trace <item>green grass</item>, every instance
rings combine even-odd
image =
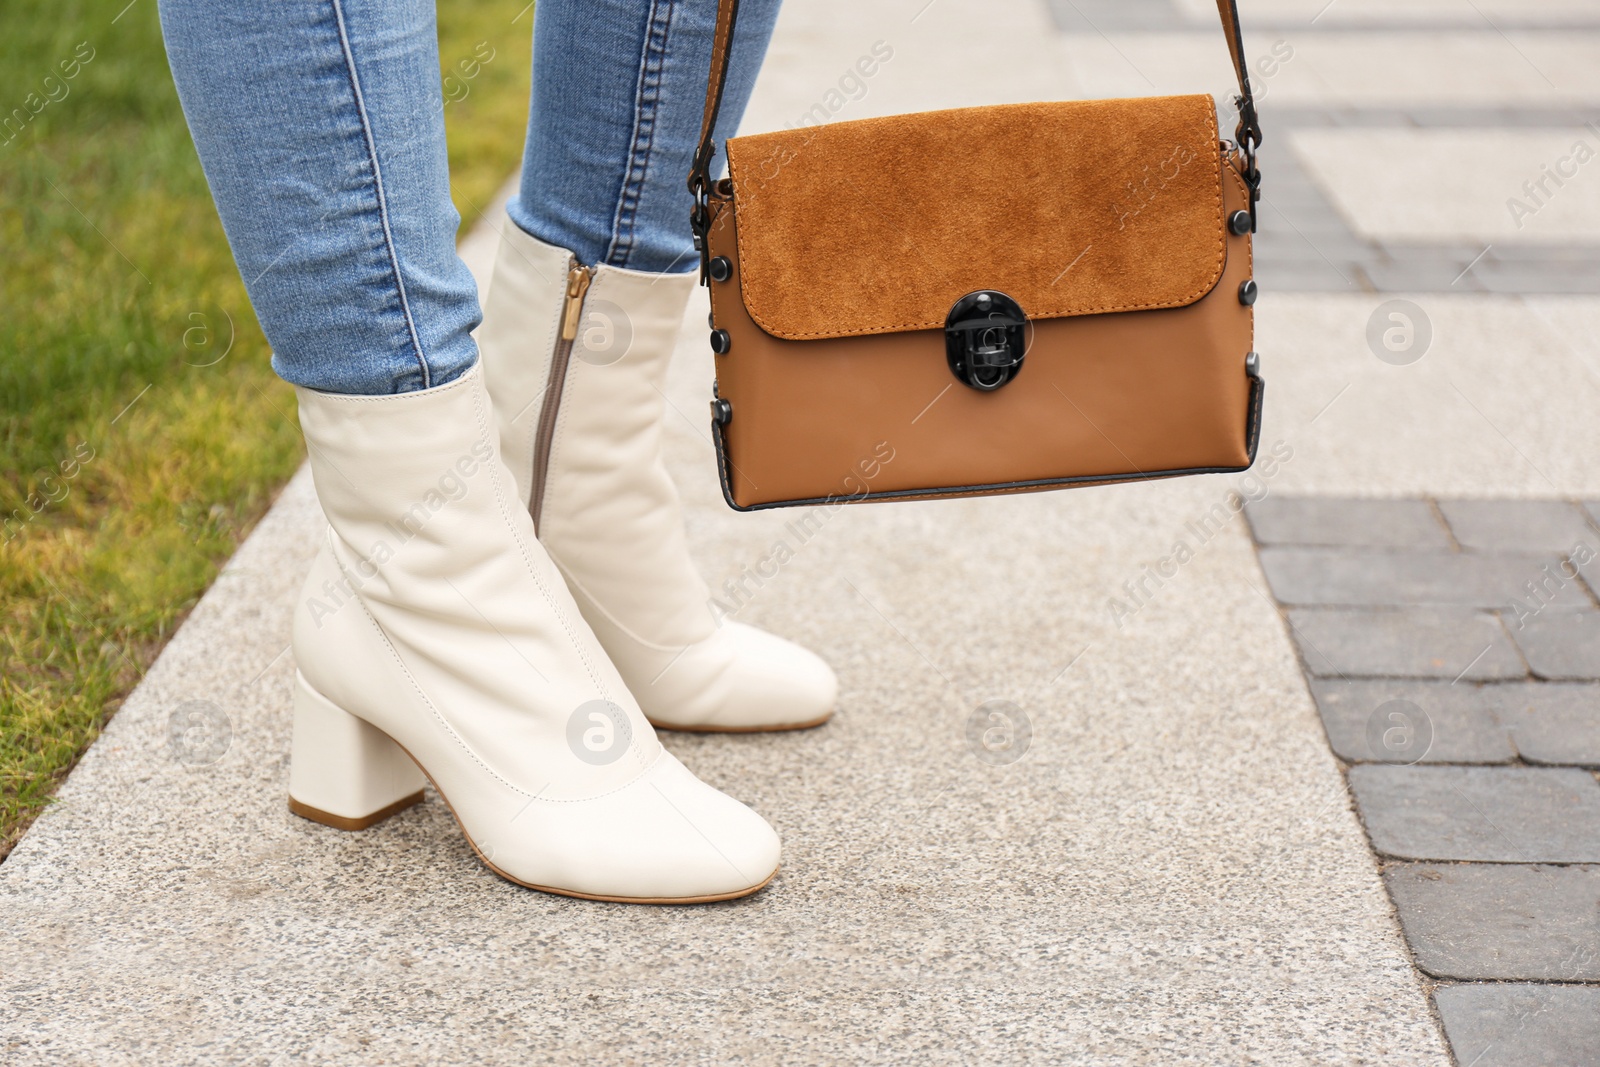
[[[0,132],[0,459],[0,859],[4,856],[302,459],[292,392],[269,371],[269,353],[224,240],[168,74],[153,0],[8,0],[0,42],[0,115],[38,113]],[[446,108],[456,203],[469,226],[519,159],[527,96],[530,12],[519,2],[469,0],[440,6],[441,60],[451,101]]]

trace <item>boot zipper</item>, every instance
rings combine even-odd
[[[540,519],[551,450],[562,393],[573,346],[581,320],[584,297],[592,279],[591,268],[575,263],[568,271],[559,335],[553,353],[536,438],[533,462],[532,487],[529,509],[537,533]]]

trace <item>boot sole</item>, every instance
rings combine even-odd
[[[803,722],[753,726],[681,725],[647,718],[651,725],[658,729],[691,733],[743,734],[752,734],[797,731],[815,728],[829,721],[835,713],[831,710],[818,718]]]
[[[778,866],[759,884],[727,893],[684,897],[635,897],[591,894],[522,881],[499,868],[479,849],[446,796],[423,765],[398,740],[393,742],[414,763],[443,800],[467,842],[483,865],[502,879],[522,887],[554,895],[601,902],[661,905],[684,905],[710,903],[743,898],[759,892],[772,882],[779,872]],[[293,814],[328,827],[344,831],[358,831],[366,829],[423,801],[424,793],[419,791],[364,817],[352,818],[332,814],[303,803],[290,796],[288,806]]]
[[[344,831],[361,831],[422,802],[425,794],[419,791],[361,818],[350,818],[330,813],[299,801],[291,795],[287,804],[291,813],[314,822]]]

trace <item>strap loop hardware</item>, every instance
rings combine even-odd
[[[1262,143],[1263,136],[1252,98],[1248,93],[1234,97],[1240,118],[1235,131],[1235,137],[1243,162],[1241,176],[1249,191],[1250,233],[1257,232],[1257,205],[1260,198],[1261,174],[1256,162],[1257,147]]]

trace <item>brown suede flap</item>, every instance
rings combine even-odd
[[[787,339],[838,337],[942,327],[954,301],[975,289],[996,289],[1016,299],[1031,319],[1186,306],[1209,292],[1223,273],[1226,239],[1216,116],[1210,96],[1185,96],[1004,105],[875,118],[736,138],[728,142],[743,300],[754,321],[772,336]]]

